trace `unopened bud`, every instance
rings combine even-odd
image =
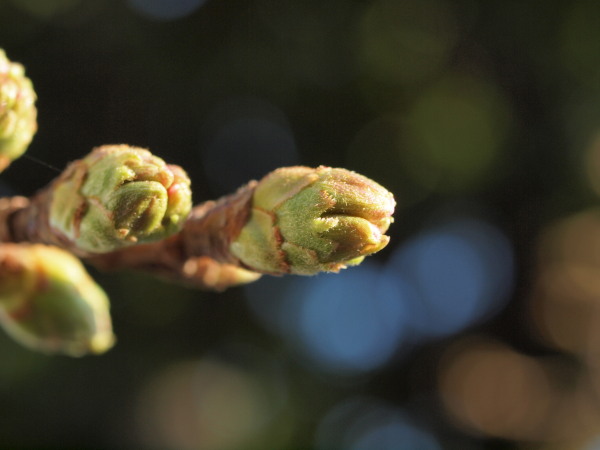
[[[192,208],[189,178],[180,167],[166,164],[163,160],[151,154],[148,150],[124,145],[100,146],[84,159],[73,162],[54,187],[50,209],[50,225],[61,233],[80,250],[91,253],[106,253],[136,243],[144,243],[162,239],[178,231]]]
[[[320,271],[336,271],[348,265],[357,265],[365,256],[385,248],[390,238],[384,234],[393,220],[392,216],[395,205],[393,195],[377,183],[361,175],[344,169],[321,167],[314,169],[306,167],[290,167],[275,170],[260,181],[254,193],[250,218],[236,239],[232,242],[231,251],[246,265],[254,270],[270,273],[314,274]]]
[[[109,310],[109,303],[105,293],[90,277],[79,260],[69,253],[56,247],[42,245],[12,244],[3,244],[0,248],[0,324],[15,340],[30,348],[49,353],[61,353],[73,356],[79,356],[89,353],[103,353],[113,345],[114,338]]]

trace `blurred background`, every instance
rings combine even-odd
[[[593,1],[437,0],[0,0],[0,45],[11,59],[23,63],[38,93],[39,131],[27,153],[48,165],[21,157],[1,177],[2,193],[30,195],[57,175],[56,170],[101,144],[124,143],[145,147],[190,172],[196,202],[221,196],[281,165],[342,166],[373,178],[395,194],[399,205],[389,247],[359,266],[336,275],[272,278],[217,294],[188,289],[139,274],[91,272],[110,296],[118,344],[107,355],[77,359],[37,355],[0,334],[0,448],[264,450],[477,450],[481,449],[600,450],[600,3]]]

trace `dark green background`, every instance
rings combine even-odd
[[[500,1],[210,0],[190,15],[176,20],[155,20],[134,12],[125,2],[104,0],[84,1],[0,0],[0,45],[12,60],[22,62],[38,93],[39,131],[27,153],[58,169],[100,144],[125,143],[150,148],[155,154],[184,167],[192,178],[195,202],[218,197],[278,166],[295,164],[343,166],[371,177],[395,193],[399,205],[390,246],[374,258],[382,265],[402,244],[423,229],[439,211],[467,211],[487,220],[508,237],[514,251],[517,271],[509,303],[496,315],[461,333],[484,332],[535,358],[557,355],[566,372],[583,370],[576,357],[561,352],[538,335],[528,319],[528,298],[535,276],[536,237],[552,221],[598,204],[586,176],[585,155],[600,127],[600,9],[595,2]],[[220,294],[200,292],[158,281],[144,275],[91,272],[110,296],[118,344],[107,355],[77,359],[36,355],[0,335],[0,448],[140,448],[151,444],[140,438],[139,407],[142,387],[172,364],[213,358],[268,375],[262,380],[273,389],[269,364],[276,364],[286,391],[280,412],[255,436],[236,449],[314,449],[315,430],[330,407],[345,398],[363,394],[402,409],[449,449],[546,448],[520,445],[510,436],[493,436],[468,429],[448,417],[437,395],[438,364],[455,336],[430,340],[400,352],[385,366],[357,377],[327,374],[298,359],[292,347],[251,313],[241,287]],[[57,175],[52,169],[22,157],[2,177],[3,192],[30,195]],[[258,116],[280,126],[251,136],[250,140],[223,137],[225,148],[240,148],[240,154],[218,158],[207,149],[226,120]],[[279,281],[261,280],[256,288],[276,292]],[[277,151],[278,144],[296,151]]]

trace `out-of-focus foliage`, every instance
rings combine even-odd
[[[600,303],[600,5],[590,0],[568,2],[439,0],[127,0],[6,0],[0,3],[0,44],[14,60],[23,63],[38,92],[39,131],[27,154],[59,168],[101,144],[124,143],[145,147],[188,170],[196,201],[219,196],[277,167],[297,164],[341,166],[367,175],[394,193],[399,205],[388,248],[360,266],[332,276],[269,278],[219,294],[200,292],[134,274],[94,274],[110,295],[118,346],[104,356],[74,361],[32,354],[0,335],[0,446],[18,447],[229,449],[524,449],[595,449],[600,441],[600,410],[598,374]],[[48,168],[21,157],[1,177],[2,192],[29,195],[56,175]]]

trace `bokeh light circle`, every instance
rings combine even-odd
[[[234,362],[221,357],[206,357],[198,360],[188,360],[175,363],[158,372],[145,383],[140,390],[137,408],[138,431],[141,441],[153,448],[193,448],[199,450],[221,450],[254,446],[263,441],[269,432],[269,428],[286,400],[279,373],[250,369],[248,365]],[[246,359],[256,356],[249,352]],[[279,434],[274,431],[273,438]]]
[[[336,276],[321,277],[309,286],[305,293],[304,301],[299,316],[299,337],[308,354],[323,366],[336,371],[367,371],[378,367],[387,361],[393,353],[401,336],[405,331],[406,311],[397,292],[397,288],[384,277],[379,275],[374,265],[367,265],[363,267],[344,272]]]
[[[129,6],[135,11],[146,17],[154,20],[165,21],[180,19],[191,14],[204,4],[207,0],[127,0]]]
[[[497,228],[485,222],[470,218],[452,220],[427,230],[413,238],[395,251],[388,267],[388,276],[402,286],[412,286],[412,291],[403,289],[413,295],[404,297],[411,310],[409,323],[415,332],[423,336],[442,336],[454,333],[473,323],[481,320],[496,312],[505,304],[512,289],[514,274],[514,260],[512,248],[509,241]]]
[[[553,400],[551,384],[544,368],[536,359],[518,353],[501,343],[483,337],[479,339],[472,338],[460,341],[448,350],[440,371],[440,392],[447,411],[464,426],[474,432],[512,439],[539,439],[544,432],[546,421],[552,408]]]
[[[256,179],[279,167],[295,165],[298,161],[295,139],[282,112],[273,105],[259,99],[239,98],[228,101],[216,108],[212,115],[208,118],[202,132],[203,145],[201,155],[207,178],[212,184],[215,191],[221,194],[230,193],[252,178]]]
[[[416,424],[404,411],[374,398],[362,397],[352,397],[341,402],[329,410],[318,426],[315,440],[317,450],[341,449],[350,450],[394,450],[398,449],[425,450],[443,450],[436,436],[429,430]]]
[[[440,191],[461,191],[475,188],[492,180],[496,174],[496,170],[503,161],[503,150],[512,129],[511,116],[511,108],[505,94],[490,79],[459,73],[449,73],[426,89],[415,101],[405,117],[402,139],[406,142],[402,157],[402,163],[415,180],[426,186],[434,185]]]
[[[356,375],[376,369],[386,363],[394,354],[406,333],[408,316],[399,286],[385,277],[380,266],[371,262],[365,262],[361,266],[345,270],[338,274],[325,274],[311,278],[296,278],[288,281],[270,280],[263,284],[268,286],[247,286],[246,291],[251,309],[274,330],[285,337],[305,361],[310,362],[310,368],[338,375]]]
[[[406,1],[378,0],[371,3],[362,18],[359,53],[359,58],[363,71],[373,79],[390,85],[413,83],[431,75],[441,68],[449,59],[457,38],[458,32],[456,20],[448,2],[441,0],[410,0]]]

